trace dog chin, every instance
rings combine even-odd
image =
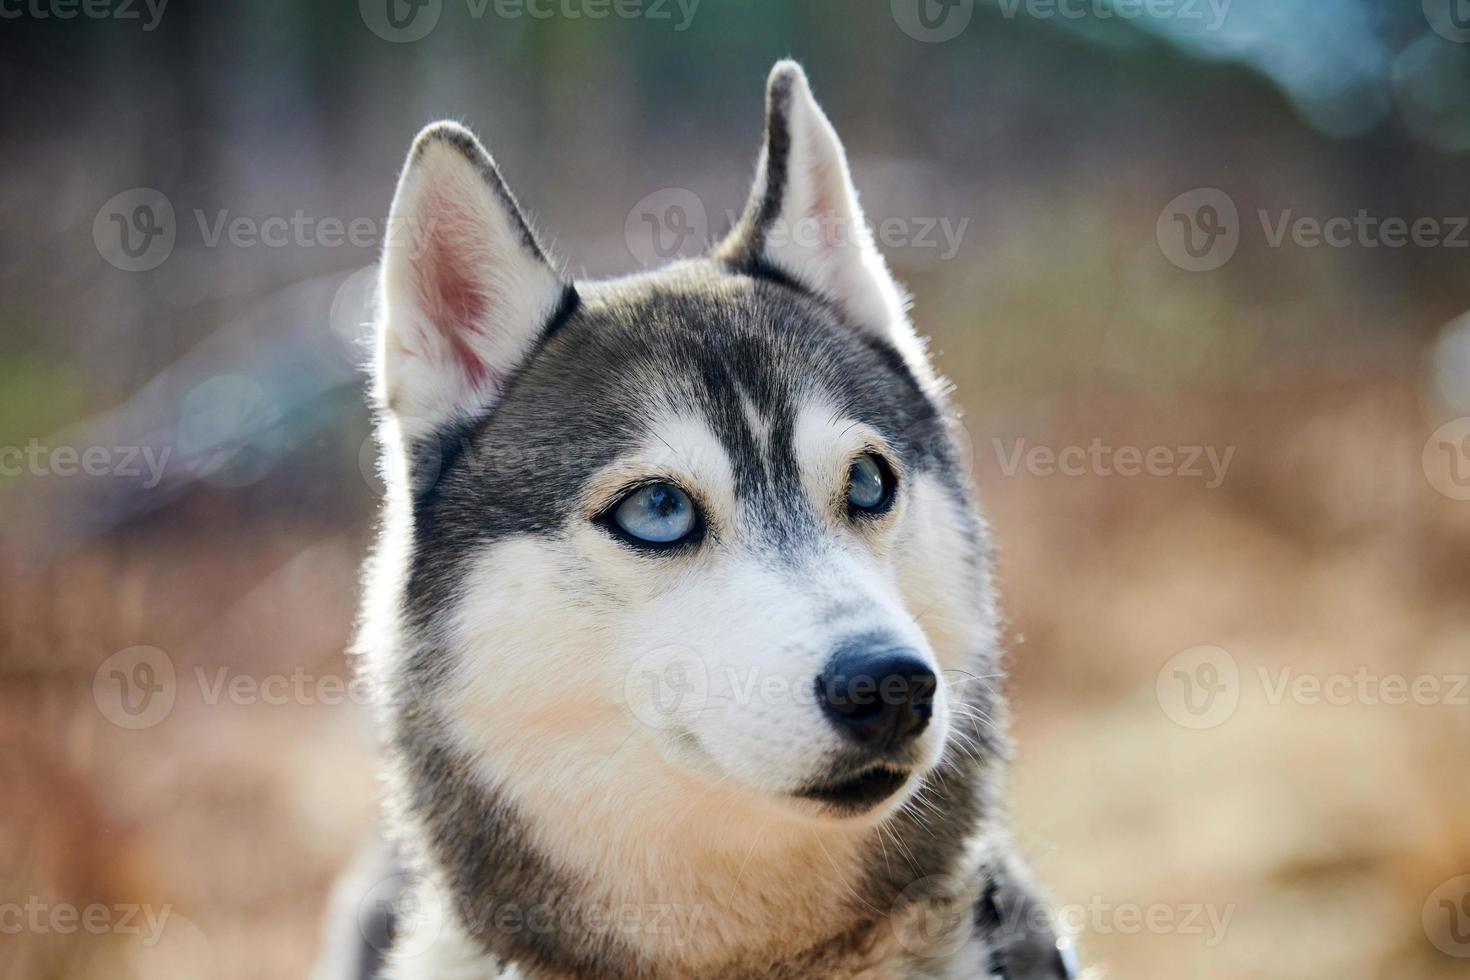
[[[790,795],[802,811],[828,820],[859,821],[881,818],[899,807],[912,793],[923,775],[911,769],[879,763],[854,772],[834,775],[807,785]]]
[[[786,798],[805,814],[816,816],[825,821],[874,821],[883,819],[898,809],[916,793],[927,775],[939,764],[944,744],[942,729],[919,744],[901,753],[851,758],[838,762],[786,793]]]
[[[737,793],[763,811],[773,807],[796,816],[823,823],[872,821],[884,818],[910,797],[929,767],[880,762],[836,768],[797,783],[796,787],[756,785],[727,771],[694,733],[685,730],[661,740],[665,760],[687,774],[722,785],[727,789],[738,787]]]

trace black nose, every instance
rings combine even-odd
[[[936,675],[912,650],[900,648],[883,650],[853,649],[840,651],[817,679],[817,698],[828,718],[840,729],[861,743],[887,749],[918,736],[926,727],[932,715],[933,699],[938,684]]]

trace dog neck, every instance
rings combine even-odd
[[[973,904],[983,853],[980,819],[990,780],[976,763],[951,757],[926,779],[918,798],[880,820],[818,821],[750,803],[721,783],[701,783],[668,765],[608,766],[607,753],[572,744],[560,758],[525,759],[501,752],[475,757],[453,747],[439,725],[416,725],[406,717],[398,727],[401,797],[420,832],[415,850],[471,949],[514,967],[525,980],[606,980],[610,977],[782,980],[819,976],[841,980],[900,980],[917,974],[908,964],[935,956],[925,949],[946,937],[926,934],[916,920],[928,903]]]

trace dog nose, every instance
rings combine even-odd
[[[901,648],[876,651],[861,649],[839,651],[817,680],[817,698],[831,723],[861,743],[881,748],[890,748],[918,736],[928,725],[938,684],[937,676],[914,651]]]

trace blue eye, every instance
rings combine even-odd
[[[896,481],[888,464],[872,453],[865,453],[857,458],[851,466],[847,493],[847,499],[851,509],[869,514],[883,512],[891,504]]]
[[[664,546],[676,544],[691,536],[698,528],[698,516],[693,503],[685,492],[670,484],[658,483],[645,486],[632,491],[613,507],[609,514],[609,519],[613,527],[632,543]]]

